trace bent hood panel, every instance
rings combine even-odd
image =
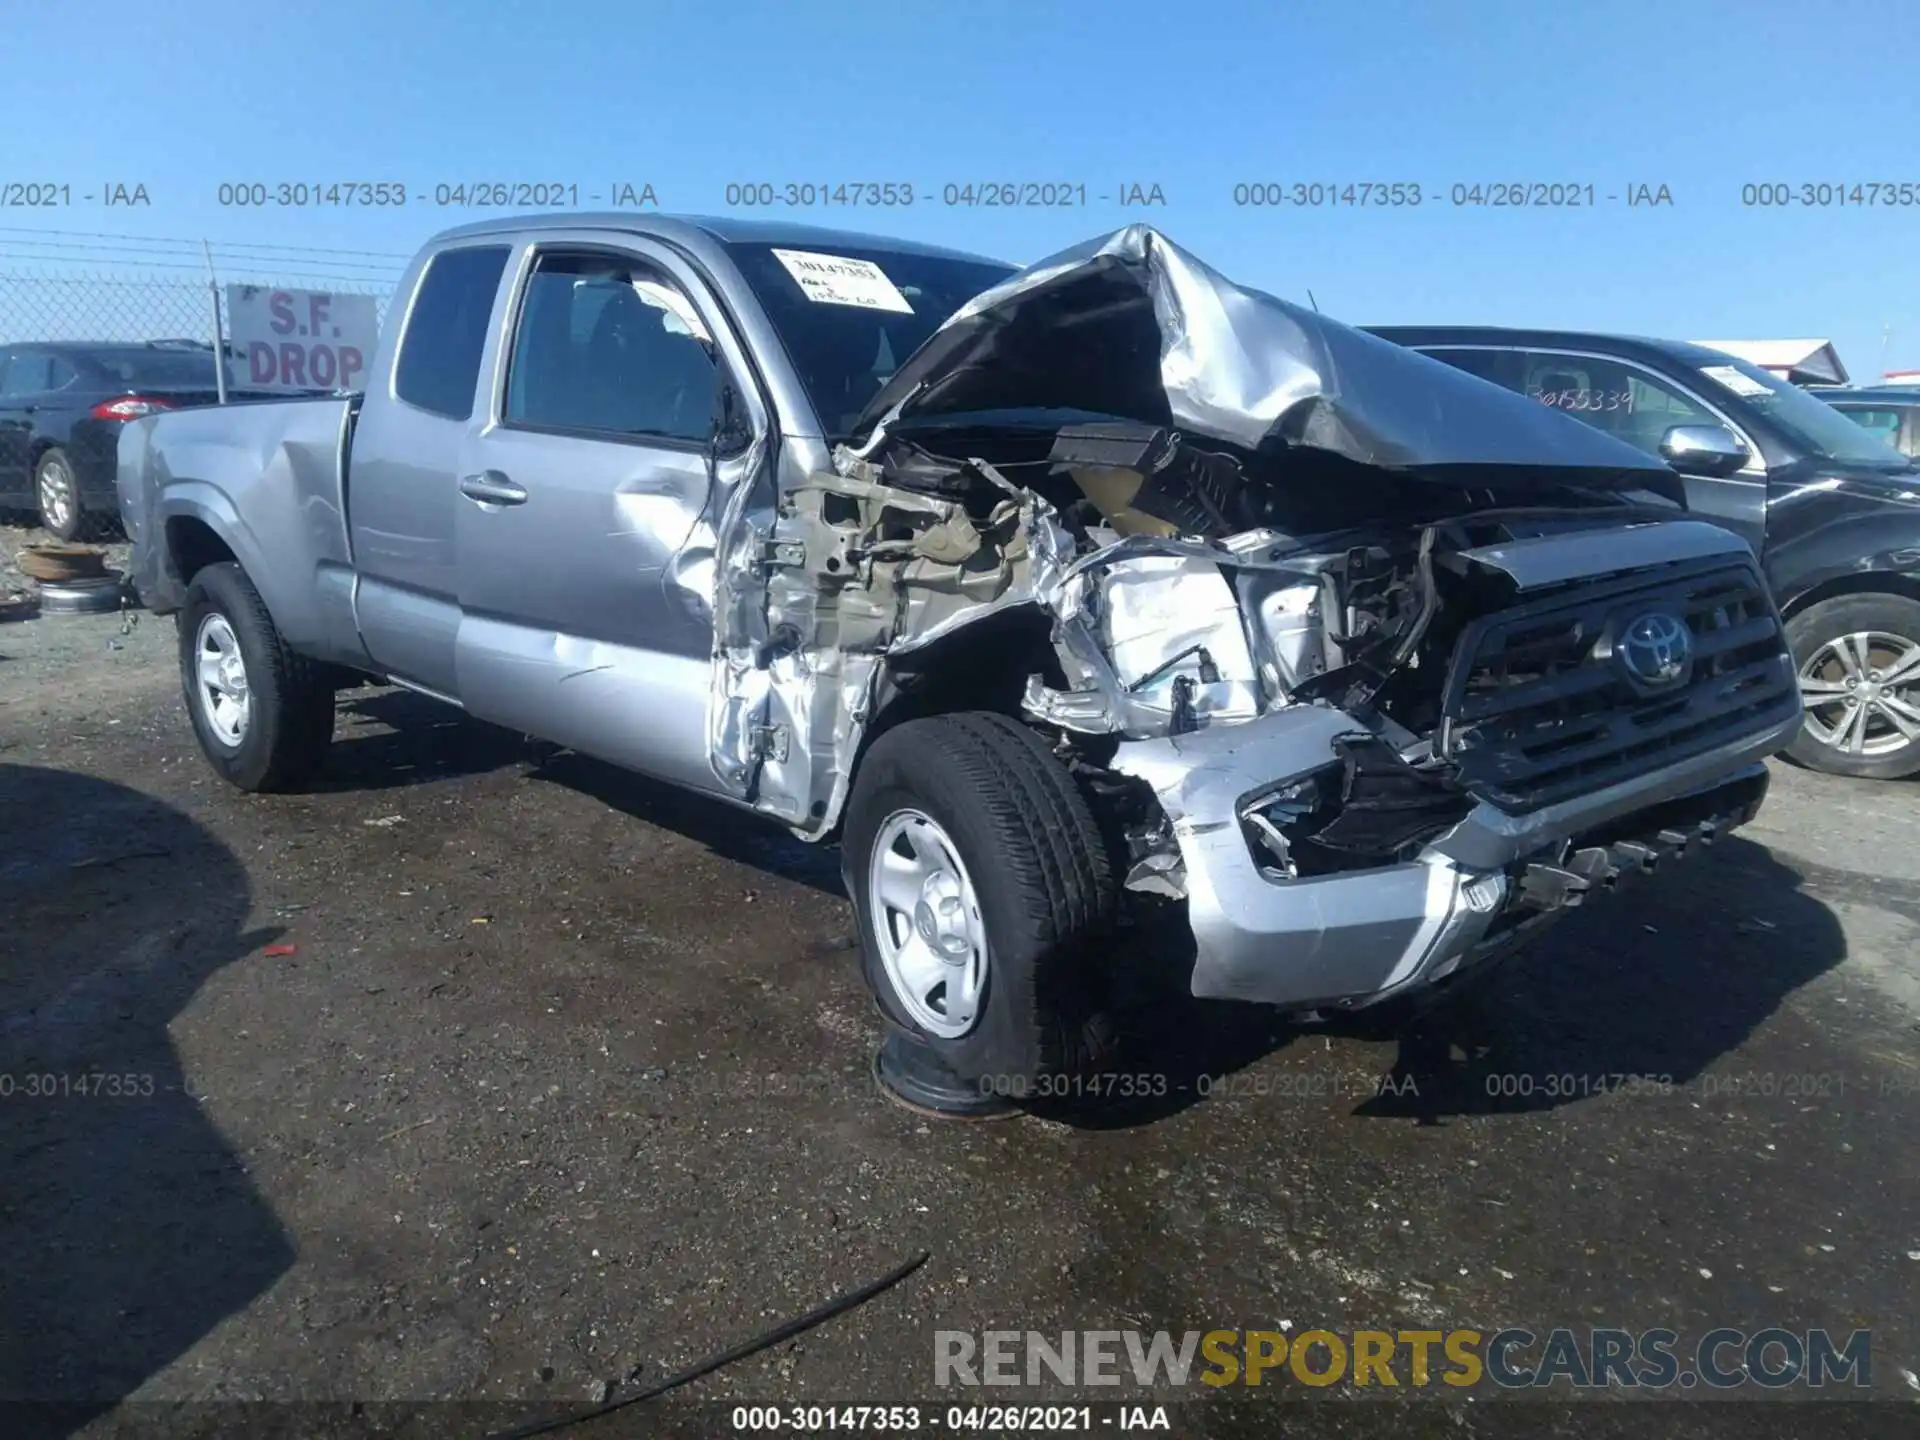
[[[1239,287],[1150,227],[1134,225],[1042,260],[969,301],[920,347],[877,394],[856,428],[870,451],[881,430],[919,420],[994,410],[1053,409],[1092,412],[1173,428],[1251,451],[1278,443],[1329,451],[1356,462],[1460,485],[1457,467],[1512,467],[1514,483],[1570,481],[1599,488],[1652,490],[1684,503],[1682,487],[1667,466],[1583,423],[1446,364],[1260,292]]]

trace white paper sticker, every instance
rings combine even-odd
[[[911,314],[912,309],[906,298],[881,269],[870,261],[819,253],[775,248],[772,252],[810,299],[817,303],[839,304]]]
[[[1703,374],[1739,395],[1747,397],[1770,394],[1771,389],[1733,366],[1717,365],[1701,367]]]

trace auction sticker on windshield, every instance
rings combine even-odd
[[[1771,393],[1767,386],[1732,366],[1717,365],[1702,367],[1702,373],[1739,395],[1749,397]]]
[[[818,253],[774,248],[772,252],[810,300],[819,303],[847,305],[911,314],[912,309],[906,298],[881,269],[871,261]]]

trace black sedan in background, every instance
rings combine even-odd
[[[117,521],[116,473],[118,435],[125,422],[153,411],[216,403],[219,394],[212,346],[195,341],[156,341],[145,343],[34,343],[0,346],[0,509],[36,511],[44,527],[63,540],[82,538]]]
[[[1803,765],[1837,774],[1884,780],[1920,772],[1920,463],[1832,407],[1835,391],[1818,397],[1731,355],[1680,342],[1601,334],[1474,327],[1382,327],[1373,332],[1535,399],[1665,460],[1682,479],[1690,510],[1747,538],[1761,561],[1794,649],[1808,721],[1788,753]]]

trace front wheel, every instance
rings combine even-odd
[[[1920,603],[1899,594],[1867,593],[1838,596],[1811,606],[1793,617],[1786,627],[1798,670],[1806,721],[1787,752],[1790,759],[1811,769],[1858,778],[1895,779],[1920,771]]]
[[[244,791],[263,792],[295,789],[318,769],[331,743],[335,718],[334,692],[319,667],[286,647],[256,589],[239,566],[229,562],[209,566],[196,573],[177,619],[183,688],[194,730],[207,760],[222,777]]]
[[[888,1018],[920,1038],[959,1079],[1019,1094],[1034,1080],[1093,1075],[1107,1063],[1115,1042],[1104,942],[1115,920],[1117,892],[1100,830],[1071,776],[1031,729],[997,713],[970,712],[905,722],[876,739],[855,777],[843,834],[844,863],[858,918],[864,976]]]

